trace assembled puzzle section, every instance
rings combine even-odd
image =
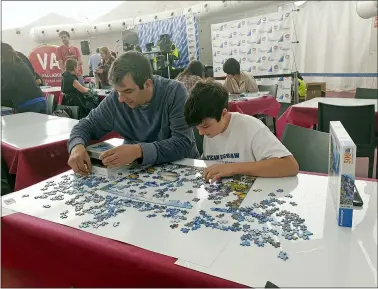
[[[329,155],[329,178],[328,191],[332,196],[336,210],[338,225],[344,227],[352,227],[353,213],[353,205],[355,182],[356,149],[356,146],[351,138],[343,126],[340,121],[331,121],[330,126]]]
[[[121,166],[117,168],[109,168],[104,165],[103,164],[101,159],[100,161],[100,155],[104,152],[113,148],[117,147],[117,146],[108,142],[101,142],[87,147],[87,151],[91,160],[92,169],[92,173],[96,175],[108,177],[114,177],[125,169],[126,166]]]

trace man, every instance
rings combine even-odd
[[[232,94],[248,93],[259,92],[258,86],[254,78],[245,73],[240,71],[240,64],[237,60],[233,58],[229,58],[223,65],[223,71],[228,75],[225,81],[224,86],[228,92]]]
[[[185,118],[187,123],[191,126],[196,126],[200,135],[204,135],[203,146],[203,158],[207,160],[221,161],[224,164],[218,164],[208,167],[204,172],[204,178],[207,180],[216,181],[223,177],[229,177],[235,175],[245,175],[261,177],[278,177],[295,176],[298,172],[298,164],[292,155],[261,121],[251,116],[237,113],[230,113],[228,110],[228,93],[222,85],[214,81],[199,81],[193,89],[189,98],[185,105]]]
[[[99,65],[101,61],[100,48],[96,48],[96,53],[90,56],[89,59],[89,72],[90,76],[93,76],[94,74],[95,79],[96,88],[99,88],[99,78],[97,74],[95,74],[94,73],[99,66]]]
[[[78,48],[73,46],[70,46],[70,34],[66,31],[62,31],[59,33],[59,37],[61,38],[63,45],[59,46],[57,50],[57,61],[58,59],[59,66],[62,71],[62,74],[65,70],[65,63],[67,59],[72,58],[76,60],[78,62],[79,66],[79,70],[78,81],[83,85],[84,85],[83,76],[82,78],[83,72],[82,66],[83,62],[82,61],[80,52]]]
[[[183,85],[176,81],[157,76],[153,76],[150,62],[141,52],[129,51],[117,58],[109,71],[109,79],[115,89],[100,104],[97,108],[93,109],[87,117],[81,120],[72,130],[68,144],[70,155],[68,163],[75,172],[86,176],[91,170],[91,162],[85,147],[91,138],[100,138],[107,133],[114,130],[124,137],[125,141],[123,145],[102,153],[100,157],[104,165],[108,167],[116,167],[131,163],[136,160],[143,164],[158,164],[175,161],[186,157],[195,158],[198,154],[192,129],[186,124],[184,117],[184,105],[187,98],[187,92]]]

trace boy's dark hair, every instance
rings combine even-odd
[[[69,58],[71,59],[67,59],[65,63],[65,69],[67,72],[71,72],[72,71],[77,67],[78,63],[75,59]]]
[[[233,58],[228,58],[230,59],[227,59],[223,66],[223,69],[224,73],[235,76],[240,74],[240,64],[237,60]]]
[[[113,63],[110,69],[109,74],[109,80],[111,84],[115,85],[119,85],[127,74],[130,74],[133,78],[134,82],[137,84],[140,89],[144,89],[144,84],[148,79],[152,79],[153,75],[152,67],[149,59],[146,58],[142,53],[135,51],[128,51],[117,58]]]
[[[228,109],[228,105],[229,95],[226,89],[219,83],[211,79],[206,80],[197,82],[197,83],[192,90],[190,96],[185,104],[184,110],[185,120],[189,126],[194,126],[198,125],[203,122],[207,118],[213,118],[220,122],[223,109]]]
[[[63,30],[63,32],[62,30],[59,34],[59,37],[61,37],[65,35],[69,38],[70,38],[70,36],[69,32]]]

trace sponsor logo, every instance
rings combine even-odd
[[[282,14],[278,20],[279,21],[283,21],[284,19],[284,15]]]
[[[279,16],[270,16],[272,17],[268,18],[268,22],[274,22],[279,20]]]
[[[272,33],[273,32],[273,28],[271,27],[268,31],[268,33]]]
[[[276,59],[272,57],[268,57],[268,61],[272,62],[275,61],[276,61]]]
[[[223,43],[223,44],[225,47],[228,46],[228,42],[226,41],[224,42]]]
[[[261,63],[261,57],[259,57],[256,61],[256,63]]]
[[[283,36],[281,36],[278,41],[279,42],[283,42]]]
[[[285,37],[286,39],[290,39],[290,34],[286,34]]]
[[[280,38],[278,38],[268,37],[268,41],[271,42],[278,42]]]
[[[233,53],[237,54],[235,53],[237,53],[237,49],[233,49]]]
[[[230,46],[237,46],[239,42],[237,41],[231,41],[230,44]]]
[[[195,49],[195,45],[189,45],[189,49]]]
[[[274,65],[274,69],[278,69],[278,65]]]
[[[192,32],[194,29],[190,27],[186,30],[189,32]]]
[[[244,63],[246,60],[245,56],[244,58],[241,59]]]
[[[241,46],[241,41],[239,41],[237,45],[237,46]]]
[[[267,49],[260,48],[259,47],[258,52],[262,53],[267,52]]]
[[[268,72],[273,72],[273,70],[271,66],[270,66],[267,71]]]
[[[229,54],[231,57],[233,54],[231,50]]]
[[[247,34],[243,32],[239,32],[239,36],[246,36]]]
[[[284,56],[281,56],[279,60],[277,61],[280,62],[284,62]]]
[[[247,54],[248,51],[247,51],[243,49],[239,49],[239,53],[242,54]]]
[[[222,61],[216,60],[214,60],[214,63],[222,64],[223,60]]]
[[[263,55],[262,60],[265,61],[266,59],[265,55],[264,57]]]
[[[247,25],[252,25],[259,24],[257,23],[261,20],[248,20],[247,23]]]
[[[228,56],[230,54],[227,52],[222,52],[221,55]]]
[[[194,42],[195,41],[191,39],[192,40],[187,41],[189,42],[189,44]]]
[[[245,44],[246,41],[244,39],[241,41],[243,45],[244,44]]]
[[[254,59],[250,58],[247,58],[247,61],[250,63],[254,63]]]
[[[274,25],[273,28],[274,30],[278,30],[279,28],[279,26],[278,25]]]
[[[284,51],[288,51],[291,49],[289,47],[285,48],[286,47],[280,47],[280,50]]]
[[[216,67],[214,71],[216,72],[221,71],[221,68],[220,67]]]
[[[261,67],[259,67],[258,70],[261,71],[265,71],[265,69]]]
[[[290,58],[290,55],[285,55],[285,58],[288,59]]]
[[[220,54],[220,51],[215,52],[218,54]]]

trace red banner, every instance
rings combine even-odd
[[[44,81],[46,85],[54,87],[58,86],[59,88],[61,85],[61,77],[62,71],[60,70],[58,62],[56,58],[57,50],[58,46],[52,45],[43,45],[34,49],[30,54],[29,59],[36,73],[40,75]]]

